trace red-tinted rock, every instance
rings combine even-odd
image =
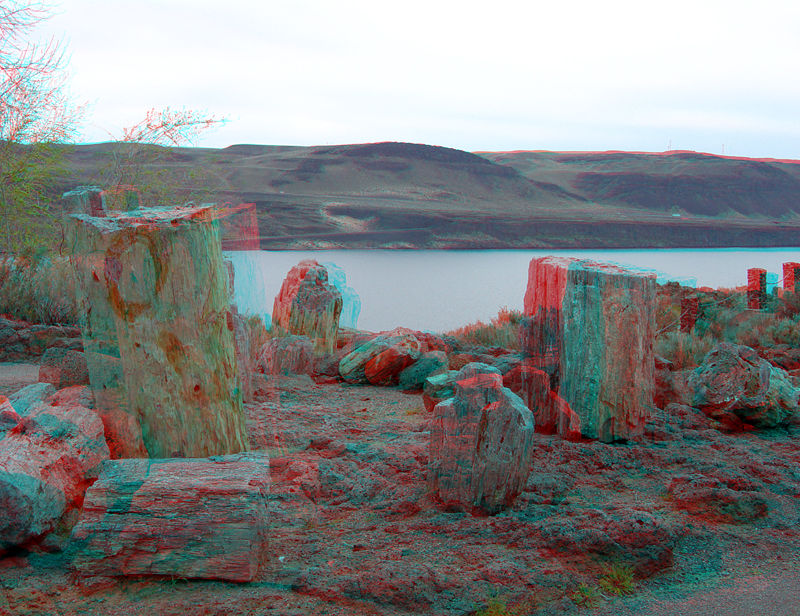
[[[314,355],[314,350],[312,342],[307,336],[286,336],[272,338],[263,345],[259,355],[259,365],[264,374],[272,375],[311,374]]]
[[[720,343],[706,355],[702,363],[690,376],[689,384],[694,394],[692,406],[699,408],[709,416],[716,419],[718,414],[728,412],[735,413],[742,421],[757,427],[772,427],[795,420],[798,413],[798,390],[794,388],[786,372],[769,364],[751,348],[727,343]]]
[[[87,493],[80,521],[73,530],[71,540],[77,551],[72,566],[83,576],[158,575],[190,578],[209,578],[245,582],[255,578],[267,536],[267,513],[266,500],[270,484],[268,455],[252,453],[195,459],[117,460],[106,463],[98,479]]]
[[[433,494],[448,508],[464,509],[471,512],[493,514],[511,506],[524,487],[530,470],[532,441],[534,430],[534,418],[520,398],[502,386],[502,377],[495,369],[484,364],[467,364],[456,376],[455,397],[440,403],[434,409],[434,417],[430,427],[430,445],[428,483]]]
[[[89,384],[89,376],[86,359],[84,353],[70,350],[63,348],[51,347],[43,354],[40,365],[39,381],[52,384],[57,389]]]
[[[384,332],[361,345],[342,358],[339,365],[339,372],[342,377],[349,382],[365,382],[369,380],[366,367],[370,364],[370,373],[375,382],[395,383],[400,372],[419,358],[420,354],[420,345],[411,331],[404,328],[397,328],[388,332]],[[384,354],[380,360],[375,359]]]
[[[531,260],[523,313],[529,318],[523,323],[521,336],[524,348],[533,365],[549,375],[552,390],[578,415],[582,435],[606,442],[631,439],[642,434],[653,400],[653,352],[656,278],[654,273],[634,271],[611,264],[565,258],[546,257]]]
[[[81,506],[91,470],[109,457],[109,451],[103,436],[103,424],[95,413],[83,406],[50,406],[41,404],[30,411],[0,442],[0,554],[11,546],[26,544],[50,532],[71,511]]]
[[[418,354],[409,353],[409,349],[395,346],[381,352],[366,363],[364,370],[367,380],[374,385],[397,385],[400,373],[414,363]]]
[[[333,353],[336,349],[339,320],[343,303],[341,292],[328,282],[328,271],[315,260],[303,260],[289,271],[274,302],[272,321],[273,327],[294,335],[306,335],[313,341],[315,353]]]

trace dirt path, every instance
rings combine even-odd
[[[0,395],[7,396],[30,384],[38,382],[39,374],[39,368],[38,364],[9,363],[4,362],[0,362]]]

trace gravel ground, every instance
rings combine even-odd
[[[0,362],[0,395],[9,396],[27,385],[38,382],[39,374],[39,364],[10,363]]]

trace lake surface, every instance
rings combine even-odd
[[[314,259],[321,263],[332,263],[344,270],[347,285],[360,297],[361,307],[357,327],[370,331],[382,331],[401,326],[424,331],[443,332],[480,320],[487,322],[503,307],[522,311],[529,262],[532,258],[550,255],[567,256],[619,263],[659,272],[659,282],[677,280],[686,286],[733,287],[746,285],[748,268],[763,268],[780,276],[783,262],[800,262],[800,248],[758,249],[586,250],[412,251],[388,250],[278,251],[242,251],[226,253],[233,261],[235,269],[235,299],[241,312],[261,315],[269,322],[274,300],[288,271],[302,259]]]

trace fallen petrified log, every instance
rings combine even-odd
[[[519,397],[503,386],[502,377],[497,369],[481,363],[471,363],[461,369],[456,377],[455,397],[439,403],[434,409],[434,417],[430,425],[430,446],[428,483],[434,496],[448,508],[463,509],[476,514],[494,514],[512,505],[524,487],[530,470],[534,425],[533,415]]]
[[[11,546],[24,545],[33,540],[39,540],[58,526],[68,514],[81,506],[88,483],[89,472],[109,457],[109,451],[103,436],[103,424],[95,413],[84,406],[67,403],[62,406],[39,405],[29,411],[27,416],[21,417],[6,407],[2,414],[7,424],[16,418],[17,422],[0,441],[0,555]],[[66,402],[69,390],[64,390]],[[86,388],[78,387],[72,390],[82,390]]]
[[[252,580],[256,575],[266,539],[267,523],[267,497],[270,485],[269,458],[265,453],[248,453],[197,459],[115,460],[105,463],[98,480],[87,492],[81,517],[71,536],[76,551],[73,562],[74,569],[83,576],[157,575],[188,578],[220,579],[243,582]]]
[[[569,405],[580,421],[579,429],[583,436],[609,442],[641,436],[653,403],[654,381],[654,334],[656,277],[654,273],[630,270],[612,264],[558,257],[545,257],[531,260],[527,288],[524,300],[524,314],[530,317],[523,330],[523,345],[533,365],[548,375],[552,392]]]
[[[339,373],[346,381],[356,383],[368,382],[374,384],[396,384],[400,373],[420,357],[420,344],[414,335],[414,331],[403,328],[396,329],[384,332],[359,346],[341,360],[339,364]]]

